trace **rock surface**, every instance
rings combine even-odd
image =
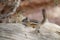
[[[29,27],[25,27],[24,25],[17,23],[7,23],[9,24],[1,23],[0,26],[0,40],[60,40],[60,26],[57,25],[52,23],[46,22],[40,27],[39,32],[38,31],[36,32],[34,28]]]

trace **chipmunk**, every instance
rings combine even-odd
[[[38,21],[36,20],[31,20],[27,18],[23,20],[22,21],[25,26],[32,26],[34,29],[35,27],[38,23]]]
[[[45,9],[42,9],[42,12],[43,18],[42,22],[36,21],[38,20],[33,20],[26,18],[22,20],[23,24],[26,26],[30,26],[34,28],[37,26],[42,25],[43,25],[46,20],[46,18]]]

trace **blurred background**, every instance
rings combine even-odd
[[[15,0],[7,0],[3,1],[5,0],[0,0],[0,23],[6,23],[4,22],[10,23],[10,22],[14,23],[12,22],[16,23],[16,20],[18,24],[20,19],[19,17],[17,18],[18,15],[23,14],[23,16],[28,17],[30,19],[37,20],[41,22],[43,18],[42,13],[42,9],[45,9],[46,11],[47,17],[49,21],[58,25],[60,25],[60,0],[17,0],[17,1]],[[13,12],[14,8],[17,6],[14,6],[16,5],[14,4],[19,5],[16,10],[16,12],[15,10],[13,14],[10,13]],[[17,4],[15,3],[19,3],[17,2],[20,1],[19,4]],[[11,14],[7,16],[6,17],[7,14]],[[13,5],[12,6],[12,4],[13,4]],[[19,12],[20,12],[20,13],[19,14]],[[2,15],[2,16],[1,17],[1,15]],[[5,17],[2,17],[3,16]]]

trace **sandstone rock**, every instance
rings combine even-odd
[[[0,24],[0,40],[60,40],[60,26],[57,25],[49,22],[46,22],[40,27],[39,32],[36,32],[34,28],[29,27],[25,27],[24,25],[17,23],[10,23],[6,24],[4,23]]]

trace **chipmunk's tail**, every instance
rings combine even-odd
[[[46,10],[44,9],[42,9],[43,20],[42,20],[41,24],[44,24],[47,19],[47,17]]]

